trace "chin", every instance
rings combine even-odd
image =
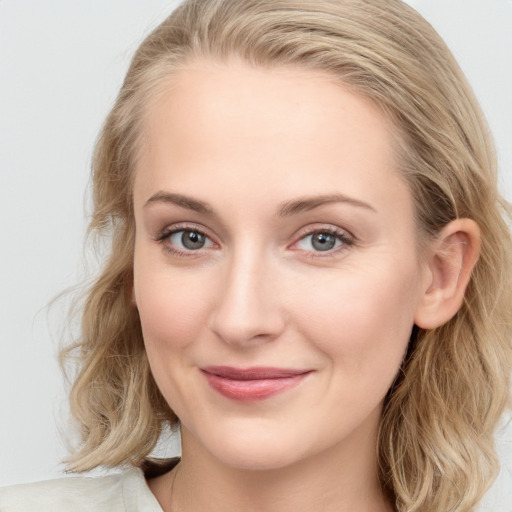
[[[229,429],[222,428],[216,429],[211,429],[202,436],[200,432],[195,436],[189,432],[184,441],[184,446],[199,444],[215,459],[223,465],[233,468],[246,470],[261,471],[278,470],[292,465],[310,455],[305,449],[304,438],[298,434],[290,435],[290,430],[281,431],[270,425],[261,425],[261,421],[252,422],[256,424],[249,425],[245,422],[241,422],[237,425],[230,425]],[[225,435],[228,430],[230,435]],[[190,446],[191,450],[196,448]]]

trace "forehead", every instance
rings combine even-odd
[[[210,195],[228,185],[242,184],[245,191],[256,193],[262,182],[268,187],[262,193],[266,198],[272,185],[282,195],[303,195],[307,186],[309,194],[332,192],[334,188],[370,199],[377,184],[388,180],[390,176],[399,181],[393,142],[395,128],[372,101],[351,91],[326,74],[310,70],[292,68],[262,69],[237,61],[224,64],[199,61],[187,66],[172,76],[150,104],[144,126],[144,144],[135,182],[135,196],[151,194],[162,188],[202,187],[206,179]]]

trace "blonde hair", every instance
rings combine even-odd
[[[292,65],[326,72],[356,92],[374,100],[396,125],[399,165],[415,199],[418,228],[422,238],[433,238],[451,219],[466,217],[476,220],[482,231],[482,248],[462,306],[454,318],[440,328],[428,331],[416,329],[403,367],[386,399],[379,436],[378,454],[382,487],[394,497],[399,510],[430,512],[434,510],[471,511],[496,476],[498,465],[492,436],[509,398],[509,375],[512,365],[511,331],[512,255],[510,234],[503,217],[507,208],[497,189],[496,161],[489,132],[473,94],[453,57],[433,28],[410,7],[396,0],[188,0],[150,34],[136,52],[116,102],[105,123],[98,142],[93,165],[94,210],[90,231],[111,240],[110,255],[101,273],[86,294],[80,339],[62,353],[64,361],[74,356],[80,365],[71,393],[72,412],[80,427],[83,444],[69,460],[71,470],[84,471],[100,465],[144,464],[166,425],[177,424],[177,419],[157,389],[146,358],[137,310],[131,300],[134,230],[131,188],[148,97],[152,99],[170,75],[197,57],[222,61],[236,55],[255,66],[268,68]]]

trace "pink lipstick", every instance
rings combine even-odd
[[[243,369],[225,366],[208,366],[201,369],[211,387],[216,391],[228,398],[239,401],[247,402],[251,402],[263,400],[298,385],[312,370],[303,370],[267,367],[255,367]]]

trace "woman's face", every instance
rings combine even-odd
[[[249,468],[278,468],[321,454],[348,454],[358,461],[374,457],[376,436],[383,400],[397,373],[407,347],[421,295],[429,278],[419,259],[411,193],[397,171],[391,133],[393,129],[375,105],[319,73],[297,69],[263,70],[238,62],[223,65],[199,61],[175,75],[163,95],[151,106],[144,130],[145,142],[134,185],[136,232],[133,296],[139,311],[149,361],[160,391],[181,420],[184,451],[202,451],[228,465]]]

